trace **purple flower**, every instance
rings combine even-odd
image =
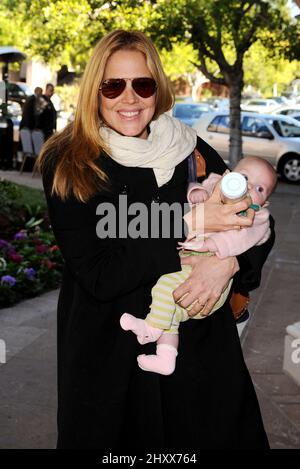
[[[1,277],[1,284],[5,284],[6,283],[11,286],[14,286],[16,283],[16,279],[13,277],[9,275],[6,275]]]
[[[24,271],[25,275],[27,276],[28,280],[34,281],[35,279],[36,272],[34,268],[25,268]]]
[[[2,239],[0,239],[0,249],[2,248],[6,248],[10,247],[10,244],[6,241]]]
[[[15,234],[14,239],[15,240],[19,241],[24,240],[27,238],[27,234],[26,230],[20,230],[19,232]]]

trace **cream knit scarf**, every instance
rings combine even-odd
[[[101,127],[99,131],[101,136],[107,143],[110,149],[110,156],[118,163],[124,166],[131,167],[152,168],[153,170],[159,187],[167,183],[172,177],[176,166],[188,156],[192,153],[196,146],[197,135],[195,130],[187,126],[180,121],[171,117],[166,114],[162,114],[157,120],[150,122],[150,127],[151,131],[147,139],[124,136],[107,127]]]

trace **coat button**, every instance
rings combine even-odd
[[[152,203],[160,203],[160,197],[157,195],[152,198]]]

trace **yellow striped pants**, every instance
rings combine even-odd
[[[182,265],[182,270],[180,271],[163,275],[152,289],[152,303],[150,307],[151,308],[145,320],[152,326],[163,330],[167,333],[177,334],[180,322],[186,321],[189,318],[187,310],[175,303],[173,296],[173,291],[190,276],[192,269],[191,265]],[[224,304],[231,288],[232,280],[231,279],[210,314],[214,312]],[[201,319],[206,318],[199,313],[192,319]]]

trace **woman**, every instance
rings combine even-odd
[[[188,160],[196,145],[206,160],[207,173],[213,172],[223,173],[226,168],[219,156],[189,128],[164,114],[172,107],[173,97],[155,48],[146,36],[138,32],[114,31],[102,39],[96,47],[84,74],[74,123],[48,141],[39,159],[53,229],[65,260],[65,266],[58,306],[58,448],[137,449],[143,450],[219,448],[268,448],[255,393],[244,362],[236,329],[228,302],[216,313],[202,321],[188,321],[181,325],[180,355],[175,373],[168,377],[142,371],[137,365],[136,358],[140,351],[134,336],[123,331],[119,323],[120,317],[126,310],[144,319],[151,303],[150,289],[162,274],[181,269],[176,243],[184,237],[172,234],[165,238],[160,229],[159,236],[133,237],[124,233],[121,195],[127,195],[127,204],[142,203],[149,210],[158,202],[184,204],[187,198]],[[240,289],[248,290],[259,285],[261,268],[272,245],[271,240],[237,259],[198,258],[183,261],[193,263],[192,276],[173,293],[177,300],[191,303],[200,298],[189,314],[194,315],[202,309],[207,315],[231,276],[239,270],[235,280]],[[236,212],[248,208],[244,201],[231,208],[220,205],[217,192],[204,205],[205,215],[204,226],[206,231],[221,230],[251,225],[253,214],[246,218],[237,216]],[[113,208],[116,216],[108,237],[104,238],[98,228],[104,202]],[[153,351],[153,344],[148,344],[146,354]],[[128,228],[134,219],[128,214]]]

